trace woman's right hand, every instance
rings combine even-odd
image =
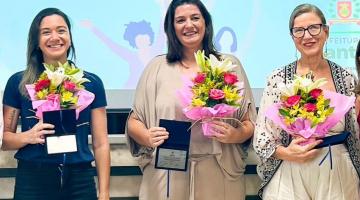
[[[30,144],[44,144],[45,142],[45,135],[53,134],[55,133],[54,126],[54,125],[46,123],[43,123],[41,119],[38,123],[29,130],[27,132],[27,143]]]
[[[160,145],[169,137],[169,133],[167,132],[165,128],[161,127],[152,127],[148,129],[148,146],[154,148]]]
[[[308,144],[307,144],[303,146],[299,144],[302,143],[306,141],[306,139],[301,137],[299,137],[292,140],[288,147],[280,146],[277,147],[275,151],[274,156],[279,159],[284,160],[301,163],[304,163],[313,159],[318,155],[319,151],[318,149],[314,149],[315,147],[316,146],[322,142],[322,140],[317,140]]]

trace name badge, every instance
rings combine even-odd
[[[46,137],[46,146],[48,154],[56,154],[61,153],[76,152],[77,150],[77,144],[75,135],[65,135],[63,136],[50,136]]]

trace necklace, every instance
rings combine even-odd
[[[184,68],[186,69],[190,69],[191,67],[186,64],[182,61],[180,61],[180,65]]]

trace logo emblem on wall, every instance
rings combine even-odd
[[[329,25],[331,26],[332,25],[342,23],[340,24],[349,23],[356,23],[354,24],[360,25],[359,12],[360,14],[360,0],[346,0],[348,1],[340,0],[332,0],[330,3],[329,13],[330,15]]]

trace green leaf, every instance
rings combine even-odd
[[[290,117],[290,116],[289,112],[283,109],[279,109],[279,113],[283,116],[287,116]]]
[[[327,106],[330,104],[330,99],[326,99],[324,102],[324,105]]]
[[[217,101],[219,100],[208,99],[206,103],[206,105],[210,107],[213,107],[221,102]]]

